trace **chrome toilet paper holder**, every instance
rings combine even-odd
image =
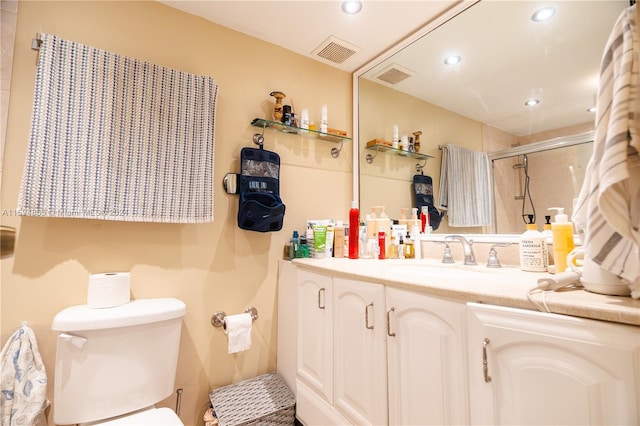
[[[215,327],[223,327],[225,322],[225,317],[228,315],[223,311],[217,311],[212,315],[211,320],[211,324]],[[254,307],[249,307],[243,312],[251,315],[252,321],[258,320],[258,310]]]

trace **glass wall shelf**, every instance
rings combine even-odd
[[[261,128],[270,128],[284,133],[299,134],[331,142],[337,142],[352,141],[350,137],[321,132],[316,130],[303,129],[299,127],[287,125],[280,122],[272,121],[264,119],[256,118],[251,122],[251,125]]]
[[[375,154],[368,153],[366,156],[366,161],[370,164],[372,163],[378,152],[384,152],[386,153],[425,161],[434,157],[426,154],[422,154],[418,152],[412,152],[391,147],[387,145],[381,144],[375,144],[364,147],[368,150],[375,151]]]

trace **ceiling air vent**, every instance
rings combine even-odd
[[[359,48],[333,36],[330,36],[310,54],[335,63],[340,64],[361,50],[361,48]]]
[[[375,77],[376,78],[390,84],[396,84],[416,74],[415,72],[407,68],[401,66],[397,64],[392,64]]]

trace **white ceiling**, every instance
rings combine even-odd
[[[616,20],[623,9],[629,6],[628,0],[583,1],[551,0],[529,0],[525,1],[481,1],[367,72],[364,77],[376,82],[519,136],[523,136],[595,121],[595,114],[587,111],[595,102],[601,60],[606,42]],[[394,63],[417,73],[398,84],[387,84],[376,77]],[[531,15],[543,6],[554,6],[557,13],[546,22],[532,22]],[[462,55],[462,62],[454,66],[444,66],[443,59],[452,54]],[[529,107],[524,104],[530,98],[540,99],[540,105]]]
[[[221,25],[263,40],[346,71],[353,72],[410,34],[422,27],[432,19],[459,1],[373,0],[364,0],[361,12],[356,15],[345,15],[341,9],[342,1],[329,0],[315,1],[304,0],[292,1],[251,1],[237,0],[233,1],[205,0],[192,1],[184,0],[158,0],[162,3]],[[362,49],[341,64],[322,59],[311,53],[320,45],[331,36],[356,47]]]
[[[628,0],[593,1],[589,0],[528,0],[506,1],[484,0],[461,13],[461,17],[477,10],[489,9],[480,16],[465,20],[454,18],[455,26],[447,22],[427,36],[405,48],[365,75],[372,80],[387,85],[374,77],[389,64],[395,63],[415,71],[416,75],[392,87],[434,104],[517,135],[526,135],[593,120],[593,115],[585,112],[595,101],[599,63],[606,39],[620,10],[628,5]],[[402,40],[413,40],[423,27],[448,11],[473,4],[475,0],[458,1],[416,0],[363,0],[362,12],[352,17],[341,12],[341,1],[325,0],[271,1],[157,0],[167,5],[268,42],[348,72],[358,71]],[[314,50],[330,37],[335,37],[338,41],[362,49],[340,64],[316,56]],[[551,24],[532,26],[529,11],[553,2],[559,10]],[[464,53],[463,63],[457,66],[449,83],[441,79],[448,71],[441,64],[442,57],[450,49]],[[524,102],[528,96],[540,97],[542,102],[536,109],[526,109]],[[453,27],[453,32],[443,33],[443,29]],[[436,40],[425,48],[425,40]],[[481,64],[484,68],[480,69],[473,64]],[[420,54],[411,53],[419,48]],[[510,68],[515,63],[517,70]]]

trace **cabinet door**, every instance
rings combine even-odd
[[[314,273],[299,269],[297,273],[298,279],[298,340],[297,363],[297,377],[303,381],[329,403],[333,403],[333,368],[332,359],[333,355],[332,326],[332,277]]]
[[[469,355],[471,424],[519,425],[570,424],[591,425],[614,424],[639,424],[638,408],[640,371],[640,329],[636,327],[546,313],[474,304],[469,304]]]
[[[386,350],[385,345],[385,320],[384,287],[380,285],[336,278],[334,278],[334,359],[335,383],[334,406],[348,419],[354,424],[360,425],[377,424],[387,424]]]
[[[466,344],[463,332],[466,304],[422,295],[402,290],[387,288],[386,295],[388,318],[387,342],[388,372],[389,423],[393,425],[418,425],[435,424],[439,425],[460,424],[468,424],[466,377]]]

